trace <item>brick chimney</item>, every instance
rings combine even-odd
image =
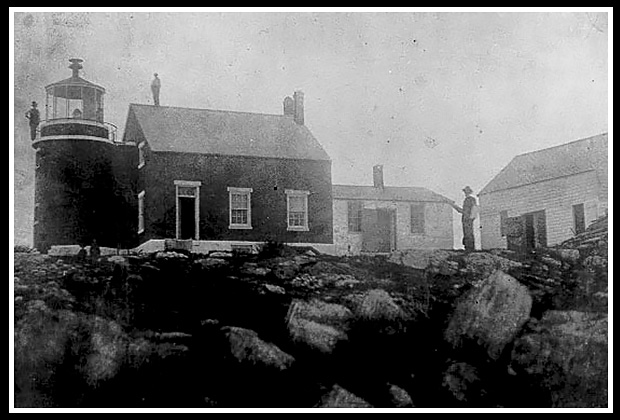
[[[295,111],[295,103],[294,99],[289,96],[288,96],[284,98],[283,103],[283,112],[284,116],[294,117]]]
[[[383,165],[378,164],[374,166],[373,167],[373,179],[374,187],[383,189],[384,187],[383,170]]]
[[[304,95],[302,91],[295,91],[293,96],[294,108],[294,113],[293,117],[295,122],[300,125],[304,125],[304,105],[303,101],[304,99]]]

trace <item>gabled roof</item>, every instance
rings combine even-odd
[[[361,199],[365,200],[386,201],[429,202],[455,203],[453,201],[441,195],[422,187],[396,187],[386,186],[383,188],[377,188],[373,186],[339,185],[332,185],[332,194],[334,199],[348,200]]]
[[[481,190],[480,194],[484,194],[557,178],[581,173],[589,171],[598,171],[603,170],[603,165],[607,166],[607,132],[599,135],[536,151],[518,155],[504,168]]]
[[[199,109],[131,104],[126,127],[124,141],[134,141],[127,133],[135,132],[135,127],[129,127],[133,124],[138,126],[151,150],[158,152],[174,152],[263,157],[329,161],[330,158],[306,126],[297,124],[290,116],[204,109]]]

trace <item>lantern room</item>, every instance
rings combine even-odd
[[[104,88],[87,81],[79,76],[79,70],[83,68],[81,59],[71,59],[69,68],[73,71],[72,77],[59,82],[54,83],[46,87],[46,120],[69,118],[92,120],[103,122],[103,99],[105,92]]]
[[[46,96],[46,104],[44,118],[39,129],[38,141],[50,139],[59,136],[71,136],[90,137],[90,139],[99,138],[105,141],[115,141],[116,127],[104,121],[104,101],[105,89],[80,77],[79,72],[82,68],[83,59],[73,58],[69,67],[72,71],[72,76],[67,79],[45,86]]]

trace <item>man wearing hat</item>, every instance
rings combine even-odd
[[[463,190],[465,197],[462,208],[453,203],[453,206],[456,211],[462,214],[463,242],[466,251],[471,251],[475,250],[474,228],[473,223],[477,216],[477,203],[475,197],[472,196],[473,190],[467,185]]]
[[[32,103],[32,107],[28,112],[27,110],[26,116],[29,120],[30,129],[31,133],[31,140],[35,140],[36,136],[36,130],[40,122],[40,116],[39,112],[37,108],[37,103],[33,101]]]

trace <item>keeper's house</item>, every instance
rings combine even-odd
[[[608,189],[607,161],[608,135],[604,133],[599,135],[545,149],[518,155],[497,175],[479,193],[482,249],[503,248],[526,252],[536,248],[558,244],[585,230],[589,224],[607,211]]]
[[[136,144],[138,150],[137,175],[137,240],[141,249],[150,250],[160,248],[164,239],[192,240],[193,247],[224,248],[252,246],[269,240],[292,244],[322,245],[332,243],[332,204],[331,159],[304,124],[303,92],[295,92],[294,97],[285,98],[283,115],[130,104],[122,143]]]

